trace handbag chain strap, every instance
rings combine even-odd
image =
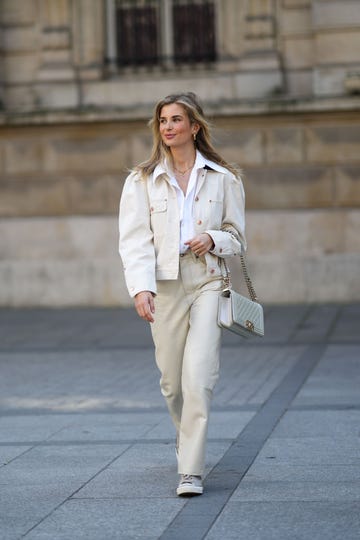
[[[245,257],[242,255],[240,255],[240,258],[243,272],[245,280],[251,300],[257,302],[258,300],[257,296],[250,277],[248,273]]]
[[[257,302],[258,300],[257,296],[248,272],[245,257],[244,255],[240,254],[241,265],[245,281],[248,291],[250,297],[252,301]],[[222,259],[226,271],[226,275],[223,278],[224,285],[224,289],[231,289],[232,286],[231,281],[231,275],[230,270],[227,264],[226,259]],[[239,240],[238,236],[233,228],[226,228],[221,229],[225,232],[227,232]]]
[[[258,300],[257,296],[250,277],[248,273],[245,257],[241,253],[240,258],[242,270],[249,295],[252,301],[257,302]],[[231,289],[232,286],[231,281],[231,273],[226,261],[226,259],[222,259],[226,272],[226,274],[223,278],[224,285],[224,289]]]

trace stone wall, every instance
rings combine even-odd
[[[115,19],[104,7],[113,5],[113,0],[0,0],[0,265],[0,305],[112,305],[129,303],[117,250],[117,217],[118,203],[127,168],[147,157],[152,142],[146,124],[155,101],[165,95],[183,89],[197,92],[215,123],[215,142],[226,158],[243,166],[247,201],[247,234],[249,242],[249,262],[260,298],[267,302],[324,301],[348,301],[360,299],[359,263],[360,147],[360,13],[358,0],[217,0],[217,42],[219,57],[216,65],[145,70],[117,70],[103,61],[113,46],[110,29]]]
[[[151,139],[145,120],[98,121],[42,125],[3,126],[0,130],[1,181],[0,186],[0,305],[71,305],[88,304],[101,305],[128,304],[117,247],[117,213],[120,194],[127,167],[144,159],[149,154]],[[321,301],[348,301],[360,298],[360,281],[358,277],[360,258],[359,226],[360,222],[360,133],[359,112],[353,111],[331,114],[327,111],[238,116],[230,115],[216,118],[215,140],[218,147],[227,159],[243,166],[247,203],[247,232],[249,243],[249,262],[260,298],[267,302]]]
[[[217,0],[216,20],[218,55],[219,60],[214,66],[191,69],[145,70],[116,73],[116,68],[109,70],[103,61],[109,54],[109,29],[115,17],[106,14],[106,5],[113,5],[112,1],[88,0],[0,0],[0,35],[2,46],[0,53],[1,77],[0,90],[3,106],[7,111],[31,111],[114,106],[130,110],[145,104],[149,105],[164,94],[189,85],[209,102],[220,101],[237,102],[241,100],[279,97],[320,96],[339,96],[360,91],[360,13],[358,0]]]

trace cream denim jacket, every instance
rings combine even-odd
[[[179,269],[179,241],[180,233],[179,212],[176,192],[165,173],[153,179],[153,176],[143,177],[137,172],[132,172],[126,179],[120,202],[119,223],[119,250],[123,263],[127,287],[131,297],[142,291],[157,292],[156,280],[177,280]],[[195,235],[206,232],[211,236],[214,242],[213,250],[205,255],[208,276],[220,276],[222,272],[219,257],[225,258],[237,255],[246,249],[244,207],[245,198],[242,182],[225,169],[205,159],[206,166],[199,170],[194,202],[193,214]]]

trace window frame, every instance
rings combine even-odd
[[[139,69],[152,70],[175,70],[181,68],[192,68],[204,65],[208,67],[218,63],[218,57],[218,0],[213,0],[214,12],[213,28],[214,36],[214,59],[209,60],[205,59],[196,60],[192,62],[185,61],[177,62],[175,58],[174,43],[173,9],[174,5],[173,0],[159,0],[159,18],[160,22],[159,37],[159,63],[144,65],[138,65],[134,64],[123,66],[119,64],[117,48],[117,39],[118,31],[116,19],[116,0],[105,0],[106,22],[106,43],[105,60],[109,74],[114,74],[124,71],[138,71]]]

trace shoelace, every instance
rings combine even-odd
[[[194,477],[195,476],[186,474],[182,476],[182,483],[192,483]]]

